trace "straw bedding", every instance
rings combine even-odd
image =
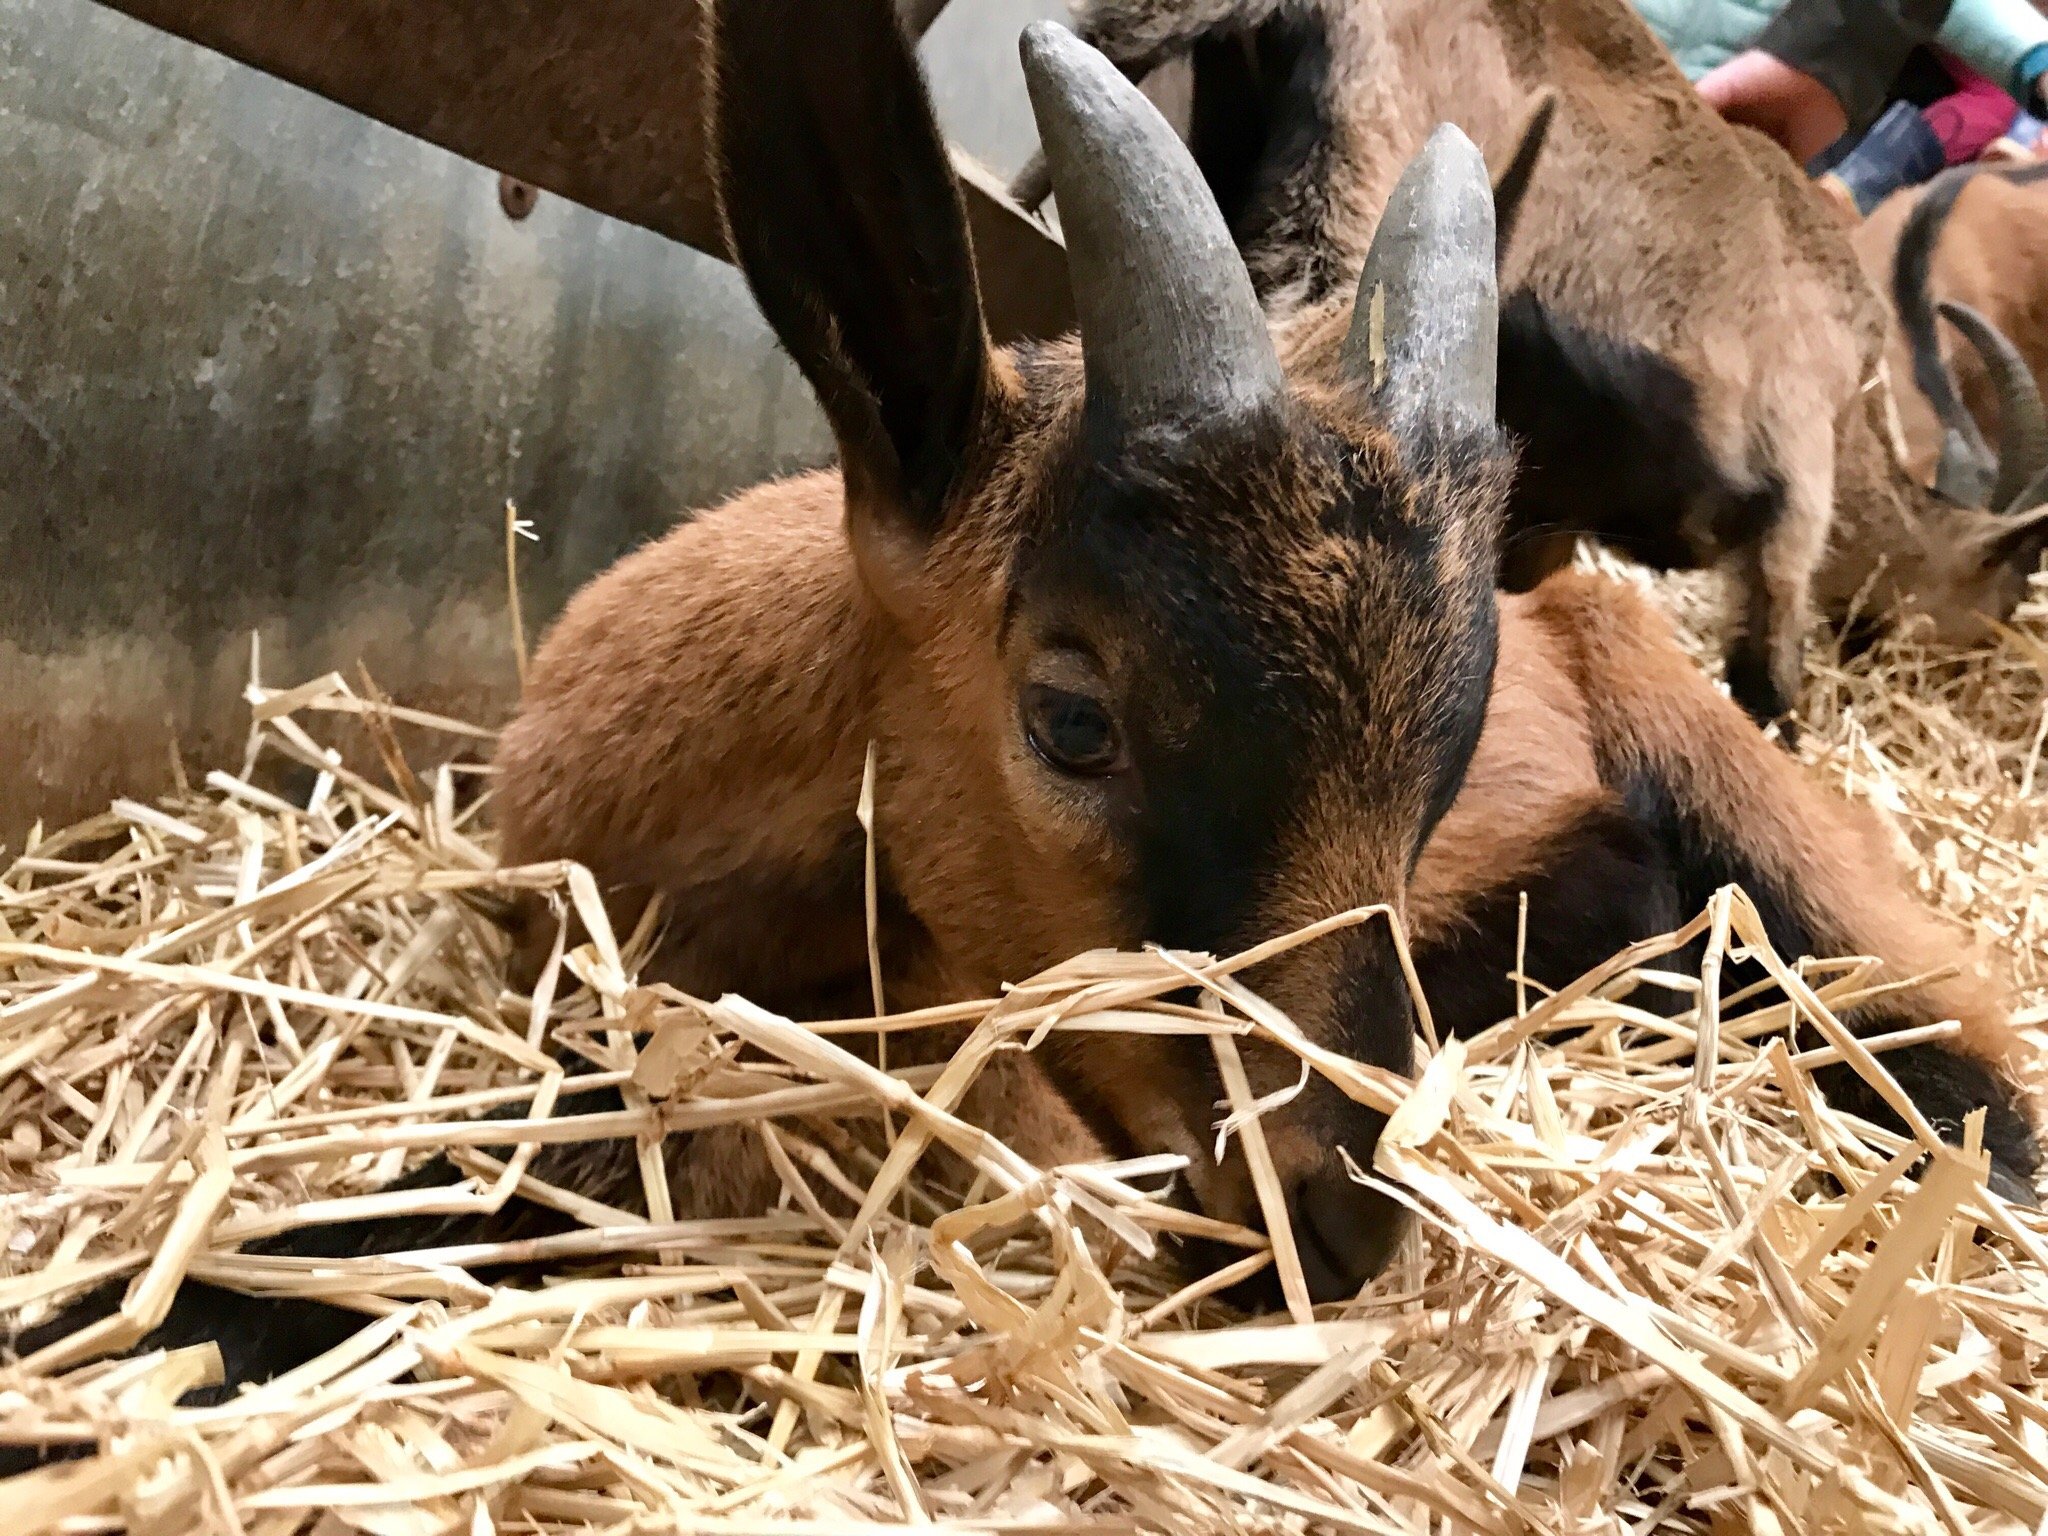
[[[872,1023],[801,1030],[738,999],[696,1001],[632,981],[648,934],[610,934],[579,869],[494,870],[477,769],[405,767],[398,730],[439,758],[475,757],[483,733],[395,710],[332,677],[283,693],[253,683],[249,762],[180,793],[35,840],[0,880],[0,1328],[33,1321],[91,1282],[137,1277],[102,1345],[141,1333],[187,1272],[253,1291],[318,1292],[375,1319],[350,1345],[216,1408],[173,1406],[216,1368],[211,1349],[91,1362],[59,1349],[0,1370],[0,1441],[96,1444],[96,1454],[0,1483],[0,1530],[436,1533],[840,1530],[925,1523],[965,1530],[1593,1533],[2038,1531],[2048,1526],[2048,1225],[1987,1193],[1975,1158],[1922,1150],[1829,1110],[1809,1074],[1840,1050],[1877,1074],[1887,1041],[1855,1045],[1832,1019],[1866,985],[1867,966],[1770,955],[1740,893],[1471,1041],[1434,1054],[1416,1086],[1321,1054],[1236,979],[1250,956],[1087,955],[996,999],[890,1026],[973,1025],[950,1066],[883,1073],[852,1047]],[[949,1111],[990,1055],[1065,1029],[1170,1029],[1206,1033],[1229,1085],[1241,1035],[1272,1039],[1394,1118],[1374,1171],[1399,1181],[1421,1220],[1396,1266],[1354,1304],[1246,1319],[1210,1293],[1269,1262],[1293,1279],[1289,1244],[1203,1223],[1168,1205],[1169,1160],[1044,1171]],[[2042,807],[2048,626],[2037,608],[1985,653],[1936,656],[1903,639],[1852,665],[1818,664],[1801,753],[1889,814],[1924,891],[2015,969],[2030,1023],[2048,1016],[2048,819]],[[472,1207],[519,1187],[575,1216],[578,1228],[517,1254],[475,1249],[315,1264],[235,1255],[236,1243],[338,1210],[405,1209],[428,1197],[373,1193],[414,1158],[460,1138]],[[648,1218],[537,1184],[525,1171],[537,1140],[682,1131],[732,1122],[763,1140],[787,1187],[779,1207],[744,1221],[675,1220],[657,1157],[643,1154]],[[528,997],[506,993],[493,908],[514,886],[546,889],[598,921]],[[540,1044],[570,1038],[626,1093],[624,1112],[584,1124]],[[1206,1226],[1244,1253],[1219,1279],[1183,1289],[1162,1252],[1172,1234]],[[1712,971],[1749,946],[1795,1000],[1713,999]],[[1620,995],[1630,969],[1654,970],[1701,1001],[1675,1021],[1644,1014]],[[544,1263],[548,1283],[487,1287],[468,1270],[511,1256]],[[1261,1165],[1260,1106],[1238,1094],[1223,1128]],[[329,747],[353,733],[382,753],[383,772],[359,777]],[[1680,941],[1708,936],[1700,974],[1661,972]],[[1794,1006],[1832,1043],[1802,1055],[1787,1043]],[[256,787],[281,762],[306,769],[291,800]],[[947,1187],[924,1148],[949,1146],[967,1187]],[[1663,588],[1682,615],[1707,612],[1699,586]],[[1203,1009],[1161,1001],[1195,981]]]

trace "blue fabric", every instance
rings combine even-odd
[[[1920,111],[1904,101],[1892,105],[1854,147],[1835,165],[1832,174],[1849,190],[1860,213],[1867,215],[1892,192],[1927,181],[1944,169],[1945,153],[1940,139]]]
[[[1632,0],[1652,31],[1666,44],[1688,78],[1696,80],[1749,45],[1780,7],[1776,0]]]
[[[2048,41],[2044,41],[2029,50],[2022,58],[2014,73],[2015,99],[2025,106],[2039,107],[2048,99],[2038,94],[2043,76],[2048,76]]]

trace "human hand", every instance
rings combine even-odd
[[[1981,161],[1994,164],[2019,165],[2032,164],[2038,157],[2037,149],[2026,146],[2009,137],[2002,137],[1985,148],[1978,157]]]
[[[1821,81],[1761,50],[1751,49],[1728,60],[1698,81],[1699,95],[1730,121],[1756,128],[1776,140],[1803,164],[1833,143],[1848,128],[1844,107]]]

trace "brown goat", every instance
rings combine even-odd
[[[1960,643],[1980,639],[1984,618],[2003,618],[2016,606],[2048,543],[2048,415],[2040,400],[2048,374],[2048,165],[2011,169],[1969,165],[1886,201],[1850,238],[1868,273],[1893,299],[1887,358],[1907,469],[1914,484],[1932,481],[1941,494],[1922,498],[1905,518],[1887,508],[1866,543],[1885,553],[1872,595],[1880,608],[1914,605],[1927,613],[1936,636]],[[1869,577],[1858,562],[1843,560],[1829,575],[1842,600]],[[1946,308],[1968,346],[1944,347],[1935,316]],[[1845,525],[1844,547],[1857,543],[1862,530]]]
[[[1960,396],[1987,447],[1997,447],[2004,401],[1990,370],[1973,348],[1945,344],[1933,325],[1936,298],[1968,306],[1991,322],[2025,360],[2037,393],[2048,392],[2048,162],[2021,166],[1983,163],[1954,168],[1922,186],[1896,193],[1853,229],[1850,240],[1869,277],[1891,297],[1897,323],[1888,339],[1887,359],[1899,388],[1898,408],[1909,467],[1923,478],[1933,479],[1947,429],[1936,401],[1945,393]]]
[[[1669,929],[1730,880],[1748,887],[1781,950],[1881,952],[1905,975],[1938,967],[1953,945],[1906,895],[1868,818],[1815,785],[1691,667],[1661,621],[1622,586],[1565,574],[1499,605],[1492,561],[1510,465],[1493,423],[1494,233],[1484,162],[1454,128],[1432,134],[1389,198],[1384,232],[1362,264],[1360,319],[1329,378],[1298,377],[1275,345],[1216,206],[1171,128],[1103,58],[1057,27],[1028,30],[1023,56],[1070,244],[1081,341],[1001,354],[985,339],[961,206],[915,65],[884,0],[725,0],[717,9],[720,177],[735,251],[762,308],[816,391],[840,442],[842,467],[754,489],[622,561],[574,599],[535,658],[524,707],[502,741],[498,806],[508,859],[581,859],[627,917],[653,891],[674,910],[661,973],[700,994],[739,989],[784,1012],[842,1014],[866,1004],[862,835],[851,810],[873,745],[885,991],[898,1007],[990,992],[1082,950],[1147,943],[1221,952],[1371,902],[1405,912],[1439,1023],[1466,1032],[1511,1013],[1518,894],[1531,895],[1527,972],[1557,985],[1634,939]],[[1215,1067],[1198,1040],[1069,1034],[1009,1063],[975,1108],[1038,1163],[1140,1147],[1185,1153],[1191,1197],[1219,1219],[1259,1219],[1242,1163],[1214,1159]],[[1350,1178],[1345,1155],[1368,1166],[1383,1122],[1317,1079],[1265,1121],[1314,1296],[1345,1297],[1381,1268],[1400,1225],[1395,1205]],[[1892,1070],[1946,1135],[1982,1106],[2000,1188],[2025,1196],[2038,1161],[2028,1112],[2005,1067],[2014,1042],[1995,994],[1967,977],[1895,992],[1854,1020],[1860,1029],[1960,1019],[1959,1040],[1892,1052]],[[1414,1017],[1388,925],[1336,932],[1248,974],[1322,1045],[1398,1071],[1412,1065]],[[309,1355],[343,1326],[302,1301],[243,1302],[188,1284],[156,1341],[217,1337],[236,1381]],[[667,1149],[678,1206],[706,1214],[758,1206],[775,1184],[737,1141],[694,1135]],[[518,1205],[453,1227],[364,1222],[289,1235],[274,1250],[328,1254],[533,1230],[552,1216]],[[630,1201],[633,1149],[541,1151],[535,1176]],[[1833,1068],[1826,1089],[1859,1115],[1893,1117],[1853,1072]],[[1293,1083],[1286,1058],[1247,1047],[1255,1091]]]
[[[1567,560],[1579,534],[1591,534],[1658,568],[1734,563],[1744,608],[1726,668],[1732,692],[1760,720],[1779,716],[1797,695],[1802,644],[1818,596],[1831,616],[1845,616],[1894,550],[1936,611],[1996,609],[1996,597],[1905,553],[1945,505],[1893,463],[1874,382],[1886,317],[1881,299],[1859,270],[1835,215],[1778,147],[1707,109],[1630,4],[1614,0],[1085,0],[1076,26],[1134,79],[1180,57],[1194,64],[1190,146],[1216,191],[1270,311],[1334,340],[1347,324],[1348,290],[1398,167],[1436,121],[1458,122],[1498,165],[1507,163],[1533,98],[1554,91],[1557,104],[1507,261],[1500,343],[1500,421],[1521,447],[1521,471],[1508,514],[1503,580],[1521,590]]]

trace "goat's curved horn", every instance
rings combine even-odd
[[[1941,314],[1962,333],[1982,359],[1993,384],[1999,407],[2000,441],[1996,480],[1987,503],[1992,511],[2001,513],[2019,510],[2022,493],[2048,466],[2048,413],[2028,363],[2013,344],[1991,321],[1967,304],[1945,300],[1939,306]]]
[[[1962,402],[1954,374],[1940,344],[1939,323],[1930,287],[1934,258],[1943,228],[1960,194],[1975,173],[1974,167],[1957,167],[1938,175],[1912,210],[1900,232],[1891,265],[1890,289],[1899,324],[1909,344],[1914,380],[1932,408],[1943,434],[1933,489],[1946,500],[1966,507],[1981,508],[1987,500],[1996,469],[1976,422]]]
[[[1263,312],[1222,214],[1191,155],[1159,112],[1101,53],[1055,22],[1038,22],[1024,29],[1019,50],[1067,245],[1070,278],[1083,346],[1088,408],[1126,427],[1241,415],[1273,407],[1284,397],[1285,381]]]
[[[1345,372],[1368,387],[1389,415],[1455,431],[1491,427],[1495,421],[1498,314],[1494,204],[1487,169],[1479,150],[1457,126],[1439,125],[1398,180],[1374,236],[1361,276],[1352,323],[1342,351]]]
[[[1994,472],[1989,464],[1989,454],[1975,433],[1944,422],[1942,443],[1935,469],[1933,489],[1945,500],[1963,507],[1980,509],[1987,505]]]

